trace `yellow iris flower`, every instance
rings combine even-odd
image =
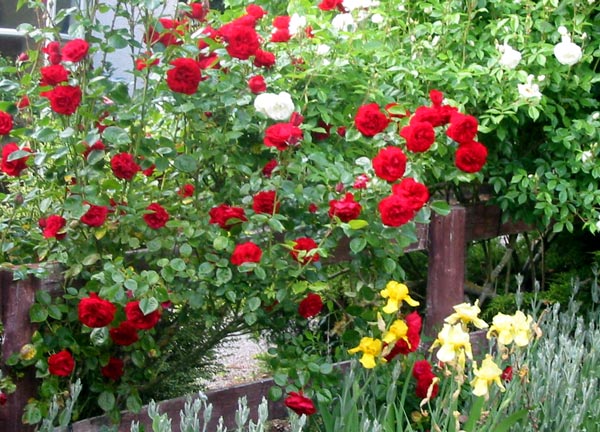
[[[478,316],[481,311],[478,305],[478,300],[476,300],[474,306],[469,303],[464,303],[454,306],[455,313],[452,314],[445,319],[445,323],[454,324],[459,321],[466,325],[472,322],[474,326],[480,329],[488,328],[488,324],[482,319],[478,317]]]
[[[347,351],[350,354],[354,354],[362,351],[363,355],[360,360],[362,366],[368,369],[374,368],[376,364],[374,359],[381,354],[383,344],[381,340],[368,337],[363,337],[360,342],[358,346]]]
[[[464,358],[465,354],[468,358],[472,359],[472,350],[469,333],[464,330],[461,324],[457,324],[451,325],[446,323],[438,334],[437,338],[432,345],[432,349],[440,345],[440,348],[436,354],[439,361],[446,362],[450,362],[458,359],[461,364],[464,364]]]
[[[498,342],[502,345],[509,345],[514,342],[517,346],[522,347],[527,346],[532,336],[532,325],[533,319],[530,315],[526,316],[522,311],[517,311],[513,316],[499,313],[493,318],[491,326],[488,331],[487,336],[489,338],[493,335],[497,336]]]
[[[501,381],[502,371],[494,361],[492,357],[488,354],[483,361],[480,368],[478,368],[475,362],[473,371],[475,378],[471,381],[471,385],[473,388],[473,394],[477,396],[484,396],[487,398],[489,394],[489,386],[494,382],[502,391],[506,390]]]
[[[408,287],[404,284],[394,281],[390,281],[383,290],[380,291],[381,296],[388,299],[386,306],[382,310],[386,313],[394,313],[398,311],[403,301],[409,305],[414,307],[419,305],[419,302],[411,298],[408,292]]]
[[[408,327],[404,320],[395,320],[390,327],[390,329],[384,334],[383,338],[383,342],[390,344],[394,343],[399,340],[403,339],[408,342],[407,335]]]

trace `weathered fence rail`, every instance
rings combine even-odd
[[[499,208],[482,204],[469,207],[453,206],[447,217],[433,214],[429,225],[418,225],[418,241],[406,248],[406,252],[428,250],[429,261],[426,300],[426,311],[425,330],[433,334],[445,317],[452,312],[452,306],[464,301],[465,264],[466,247],[469,242],[532,230],[530,226],[520,222],[502,222],[502,216]],[[4,324],[4,337],[2,341],[2,358],[6,359],[29,341],[34,329],[29,320],[29,310],[34,301],[35,291],[42,289],[55,293],[60,286],[60,274],[55,273],[43,280],[31,277],[26,280],[14,281],[12,273],[4,271],[0,273],[0,319]],[[257,406],[273,384],[269,379],[260,382],[211,393],[208,400],[213,403],[213,414],[217,419],[222,415],[231,428],[238,397],[244,396],[248,397],[248,405],[255,415]],[[18,432],[32,430],[21,424],[20,418],[27,400],[35,394],[37,383],[32,373],[19,379],[17,392],[11,395],[7,404],[0,411],[0,432]],[[102,417],[76,423],[71,430],[78,432],[99,431],[106,422]],[[183,408],[185,397],[160,403],[161,409],[178,419],[179,410]],[[120,431],[128,430],[133,419],[148,420],[147,414],[125,414]],[[270,411],[276,415],[285,411],[281,404],[270,405]]]

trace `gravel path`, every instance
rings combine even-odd
[[[268,377],[265,368],[257,358],[257,356],[267,351],[268,347],[265,341],[257,341],[248,335],[234,335],[227,338],[218,349],[217,361],[224,366],[224,370],[213,377],[211,381],[201,383],[209,390],[213,390],[236,385]]]

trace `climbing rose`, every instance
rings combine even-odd
[[[101,299],[96,293],[90,293],[89,297],[81,299],[78,305],[78,317],[80,322],[90,328],[98,328],[105,327],[113,321],[117,309],[116,306],[109,301]]]
[[[318,253],[310,254],[312,255],[304,254],[301,259],[299,255],[303,252],[310,252],[318,247],[317,243],[311,238],[303,237],[304,238],[299,238],[294,241],[294,245],[292,250],[289,251],[294,260],[304,265],[311,262],[318,262],[320,258]]]
[[[359,107],[354,120],[355,125],[360,132],[365,136],[372,137],[386,129],[389,124],[390,120],[380,109],[376,103],[371,103]]]
[[[75,113],[81,102],[82,92],[79,86],[61,85],[55,87],[51,90],[40,93],[40,96],[48,98],[52,110],[58,114],[71,115]]]
[[[242,222],[247,221],[247,219],[243,208],[237,207],[232,207],[226,204],[222,204],[212,208],[209,212],[210,219],[208,223],[217,224],[222,228],[228,230],[234,226]]]
[[[406,126],[401,129],[400,134],[406,141],[407,149],[413,152],[418,153],[427,151],[435,141],[435,132],[433,126],[428,122],[411,122],[410,125]]]
[[[378,206],[381,216],[383,224],[388,226],[397,227],[405,224],[411,220],[415,215],[415,211],[408,200],[401,196],[397,195],[391,195],[381,200]]]
[[[251,241],[236,245],[234,250],[230,259],[232,264],[239,266],[245,263],[256,263],[260,262],[262,256],[262,252],[261,248]]]
[[[173,67],[167,71],[167,76],[166,81],[168,86],[172,91],[185,94],[190,95],[195,93],[202,78],[200,66],[196,60],[189,58],[179,58],[169,62]]]
[[[274,147],[281,151],[286,150],[290,146],[295,146],[302,140],[303,136],[302,130],[300,128],[289,123],[278,123],[268,127],[265,131],[265,135],[263,141],[266,147]]]
[[[477,133],[478,127],[478,122],[476,118],[472,116],[459,113],[454,113],[450,120],[450,124],[446,131],[446,135],[460,144],[467,144],[473,141]]]
[[[89,155],[92,151],[102,151],[106,149],[106,148],[104,144],[101,140],[97,140],[94,144],[90,146],[88,145],[86,149],[84,150],[83,155],[84,159],[88,160],[87,159]]]
[[[57,65],[62,61],[62,57],[60,51],[60,43],[56,41],[52,41],[47,44],[43,49],[42,47],[42,52],[46,54],[48,58],[48,62],[52,65]]]
[[[101,368],[101,372],[103,376],[116,382],[124,373],[124,364],[123,360],[117,358],[111,357],[106,365]]]
[[[163,17],[158,19],[164,30],[162,33],[158,33],[152,26],[150,26],[146,35],[146,39],[149,43],[154,44],[158,42],[162,43],[164,46],[179,45],[183,43],[181,37],[184,33],[184,29],[186,26],[186,22]]]
[[[73,39],[65,44],[62,50],[62,61],[78,62],[84,58],[88,54],[89,48],[89,44],[85,40],[81,39]]]
[[[354,197],[352,193],[346,193],[345,197],[339,200],[331,200],[329,204],[330,206],[328,214],[332,219],[335,215],[343,222],[348,222],[358,217],[361,211],[362,207],[358,202],[354,201]]]
[[[105,206],[90,205],[88,210],[80,219],[81,222],[89,226],[94,227],[99,227],[103,225],[106,220],[108,213],[108,208]]]
[[[66,350],[63,350],[59,352],[52,355],[48,358],[48,370],[50,374],[63,377],[66,377],[70,375],[74,368],[75,364],[74,360],[70,352]]]
[[[162,228],[166,224],[170,217],[168,213],[160,204],[156,203],[152,203],[145,209],[149,212],[143,215],[144,220],[148,226],[152,229],[157,229]]]
[[[10,133],[13,128],[13,120],[12,116],[8,113],[4,111],[0,111],[0,135],[6,135]]]
[[[252,93],[257,94],[267,91],[267,87],[263,76],[261,75],[257,75],[252,77],[248,80],[248,85]]]
[[[359,174],[355,179],[353,186],[356,189],[365,189],[367,186],[369,179],[369,177],[365,174]]]
[[[253,198],[253,202],[252,207],[255,213],[273,214],[279,211],[279,203],[276,203],[276,191],[261,191],[256,194]]]
[[[379,152],[372,161],[375,174],[379,177],[390,182],[393,182],[401,178],[404,174],[406,166],[407,160],[406,156],[400,148],[391,146],[389,146],[380,150]]]
[[[1,171],[8,175],[12,177],[19,177],[22,171],[27,168],[27,161],[30,156],[25,156],[18,159],[9,160],[10,155],[14,152],[19,150],[30,152],[30,149],[26,147],[21,150],[16,143],[7,143],[2,149],[2,159],[0,165]]]
[[[254,59],[253,64],[257,67],[261,67],[270,68],[275,65],[276,61],[276,57],[273,53],[265,51],[258,49],[254,55]]]
[[[271,160],[265,164],[262,170],[262,173],[265,177],[270,178],[274,169],[278,166],[278,164],[277,160],[273,159],[274,160]]]
[[[109,332],[111,338],[116,345],[124,346],[128,346],[138,341],[139,337],[137,332],[138,330],[136,326],[132,323],[128,321],[123,321],[118,327],[110,329]]]
[[[242,60],[246,60],[257,52],[260,47],[259,37],[256,31],[253,27],[242,25],[225,25],[226,29],[220,29],[223,37],[227,44],[226,49],[230,56]]]
[[[59,240],[63,239],[67,234],[59,232],[64,228],[66,224],[66,220],[62,216],[58,215],[51,215],[46,218],[40,218],[38,223],[41,229],[43,230],[42,233],[45,238],[55,238]]]
[[[323,303],[320,295],[313,293],[309,293],[300,303],[298,309],[299,314],[304,318],[308,319],[317,315],[320,313],[323,307]]]
[[[397,195],[405,199],[413,210],[416,211],[420,210],[429,199],[429,191],[425,185],[414,180],[413,178],[408,177],[403,179],[400,183],[394,184],[392,187],[392,194]]]
[[[118,178],[127,180],[131,180],[135,175],[135,174],[141,170],[141,167],[135,162],[134,158],[131,154],[123,152],[115,155],[111,158],[111,167],[114,175]]]
[[[194,195],[195,189],[194,185],[187,183],[189,184],[184,184],[178,191],[177,193],[180,197],[185,198],[190,197]]]
[[[160,308],[146,315],[142,311],[139,306],[139,301],[128,302],[125,308],[125,312],[127,319],[136,329],[143,330],[147,330],[153,328],[157,324],[160,319],[160,315],[161,313]]]
[[[266,15],[267,15],[267,13],[261,6],[253,4],[249,4],[245,9],[248,14],[251,15],[257,19],[260,19]]]
[[[471,143],[460,145],[457,150],[455,156],[455,165],[461,170],[468,173],[475,173],[481,170],[486,162],[488,152],[486,147],[481,143],[473,141]]]
[[[343,0],[323,0],[319,3],[318,8],[324,11],[330,11],[336,9],[343,8]]]
[[[208,10],[208,9],[203,7],[205,6],[200,2],[194,2],[190,4],[189,4],[191,11],[186,13],[186,16],[190,17],[193,19],[200,21],[205,21]]]
[[[287,407],[293,410],[296,414],[301,415],[303,414],[307,415],[311,415],[316,413],[316,409],[312,400],[306,397],[300,392],[290,392],[288,396],[284,402]]]

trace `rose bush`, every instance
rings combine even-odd
[[[6,70],[15,77],[2,80],[2,198],[0,254],[17,276],[26,273],[18,265],[34,262],[57,262],[64,270],[64,295],[54,299],[40,293],[30,318],[41,325],[32,342],[36,349],[34,358],[12,358],[11,365],[34,366],[45,383],[26,411],[25,421],[36,424],[47,413],[52,397],[68,388],[65,375],[53,374],[49,358],[67,352],[73,363],[62,362],[61,373],[81,379],[93,404],[83,403],[73,411],[74,418],[104,410],[117,419],[120,408],[139,409],[145,389],[161,380],[162,360],[174,355],[172,340],[192,321],[211,348],[233,331],[268,328],[280,346],[272,360],[285,393],[329,398],[326,387],[318,382],[331,376],[331,363],[359,343],[359,332],[345,329],[349,321],[366,322],[375,318],[370,302],[390,278],[401,279],[404,271],[396,263],[404,247],[416,240],[415,222],[427,222],[431,211],[447,212],[447,196],[461,197],[462,185],[491,181],[503,206],[547,221],[558,216],[566,227],[576,214],[593,230],[600,200],[588,186],[600,173],[582,156],[597,157],[592,142],[598,135],[593,71],[598,42],[582,37],[593,32],[597,6],[589,3],[557,9],[554,0],[528,3],[528,8],[503,2],[469,2],[467,10],[452,3],[292,1],[284,13],[279,4],[231,2],[224,13],[180,5],[168,14],[157,2],[129,2],[112,6],[95,1],[75,9],[69,30],[72,40],[65,44],[56,28],[23,27],[37,45]],[[560,46],[556,59],[552,53],[560,24],[568,27],[570,41],[582,44],[581,57],[571,45]],[[114,52],[129,58],[126,82],[112,78]],[[500,42],[519,48],[522,63],[501,64]],[[98,22],[101,13],[114,13],[132,22],[130,30]],[[313,293],[321,297],[322,309],[314,300],[299,311],[299,304]],[[545,75],[536,89],[528,74]],[[46,3],[33,0],[30,5],[44,11]],[[335,257],[348,254],[350,260],[343,265]]]

